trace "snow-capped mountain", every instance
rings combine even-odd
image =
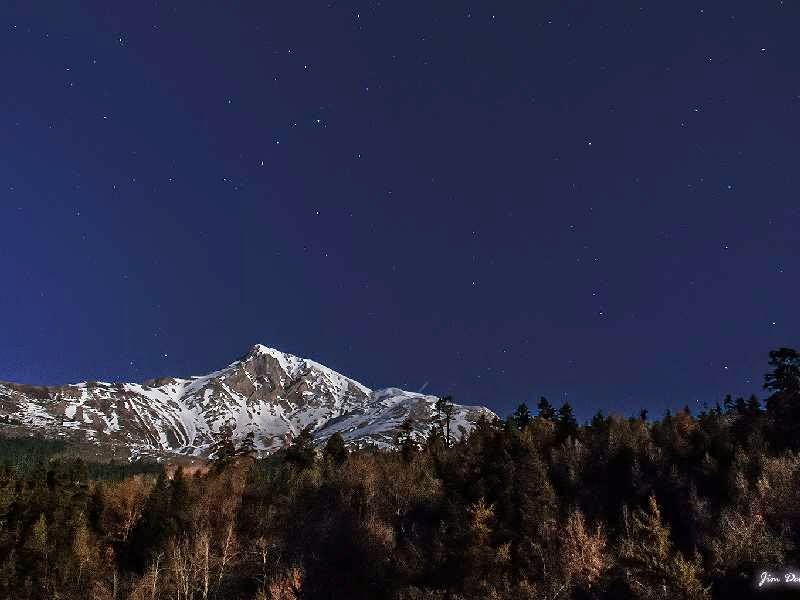
[[[44,387],[0,382],[0,428],[8,428],[128,450],[131,456],[164,453],[206,455],[216,433],[222,428],[232,428],[235,440],[253,432],[257,449],[267,451],[279,449],[303,428],[310,425],[318,442],[339,431],[350,445],[391,447],[395,442],[399,426],[410,416],[414,424],[414,436],[425,437],[434,425],[436,397],[390,388],[374,391],[314,361],[297,357],[257,344],[243,358],[216,372],[187,379],[164,378],[138,383],[87,382],[70,385]],[[480,415],[495,416],[488,408],[456,405],[450,433],[456,437],[471,429]]]

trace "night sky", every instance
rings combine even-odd
[[[502,415],[545,394],[556,405],[567,399],[583,420],[599,409],[627,414],[715,402],[725,394],[759,393],[769,349],[800,342],[800,201],[800,5],[792,2],[410,2],[101,2],[7,3],[0,11],[0,140],[0,380],[46,383],[143,380],[155,376],[200,374],[224,367],[257,342],[314,359],[372,387],[395,386],[453,396],[458,403],[487,405]]]

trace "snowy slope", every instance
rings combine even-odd
[[[166,378],[139,383],[84,382],[72,385],[45,387],[0,383],[0,424],[57,437],[126,449],[133,455],[160,453],[206,455],[214,435],[222,428],[231,428],[237,440],[253,432],[258,450],[267,451],[278,449],[309,424],[319,442],[340,431],[350,445],[392,447],[395,443],[398,427],[408,416],[413,420],[415,437],[425,437],[433,426],[436,398],[392,388],[374,391],[314,361],[297,357],[257,344],[243,358],[216,372],[188,379]],[[495,416],[487,408],[457,406],[450,434],[456,437],[471,429],[480,415]]]

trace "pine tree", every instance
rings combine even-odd
[[[796,350],[784,347],[770,352],[769,365],[774,369],[765,375],[764,387],[774,393],[766,400],[766,410],[770,425],[769,439],[772,446],[777,452],[785,449],[800,450],[800,436],[796,435],[800,427],[800,357]]]
[[[560,437],[564,438],[571,437],[575,437],[577,433],[578,427],[571,405],[566,401],[559,410],[557,423]]]
[[[191,495],[189,484],[186,479],[182,467],[177,468],[170,483],[169,524],[169,531],[174,535],[178,535],[190,529],[192,525],[191,504]]]
[[[344,463],[347,458],[347,450],[345,446],[344,438],[340,432],[336,432],[331,436],[328,439],[323,450],[323,455],[326,460],[335,464],[340,465]]]
[[[133,527],[129,536],[129,545],[130,559],[135,569],[142,572],[147,564],[153,552],[157,550],[170,533],[169,510],[172,495],[169,482],[164,471],[158,475],[155,483],[143,507],[141,517]]]
[[[519,429],[523,430],[530,424],[531,420],[531,416],[527,404],[523,402],[518,406],[513,415],[514,422]]]
[[[286,451],[286,460],[291,463],[302,469],[308,468],[314,464],[315,452],[313,437],[311,431],[311,424],[301,430],[297,437],[293,440],[292,444]]]
[[[214,436],[214,440],[211,446],[211,451],[210,456],[223,465],[230,461],[236,454],[236,448],[233,439],[233,430],[228,426],[222,426]]]
[[[552,421],[556,421],[556,411],[547,399],[543,396],[541,396],[537,405],[538,411],[538,416],[544,419]]]
[[[607,426],[607,420],[602,411],[603,410],[599,410],[592,418],[590,423],[590,427],[596,431],[600,431],[604,430]]]
[[[765,376],[764,388],[771,391],[779,393],[794,392],[800,392],[800,355],[795,349],[783,347],[769,352],[769,365],[775,368]]]
[[[733,399],[731,394],[727,394],[724,399],[723,403],[724,409],[726,414],[730,414],[734,411],[735,407]]]
[[[748,415],[753,416],[759,415],[762,411],[761,403],[755,394],[754,394],[749,397],[747,404],[747,409]]]
[[[407,417],[399,427],[398,442],[403,459],[406,463],[410,463],[417,451],[417,446],[412,435],[414,425],[411,417]]]
[[[447,448],[450,444],[450,426],[455,410],[452,396],[447,395],[438,399],[436,403],[436,409],[440,424],[440,429]]]

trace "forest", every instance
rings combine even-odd
[[[263,459],[254,455],[251,438],[237,446],[229,435],[221,435],[208,468],[191,473],[150,464],[101,465],[85,463],[56,442],[4,439],[0,452],[0,597],[17,599],[174,600],[240,599],[257,600],[334,599],[460,600],[487,599],[673,599],[797,597],[800,586],[765,591],[757,585],[758,572],[800,564],[800,354],[788,347],[770,352],[764,399],[727,397],[695,414],[688,407],[654,419],[645,410],[634,416],[596,414],[589,422],[579,425],[568,403],[556,408],[545,398],[520,407],[505,420],[481,420],[470,434],[448,437],[444,416],[426,440],[412,439],[410,423],[398,437],[398,451],[348,450],[339,434],[316,448],[307,429],[289,447]]]

